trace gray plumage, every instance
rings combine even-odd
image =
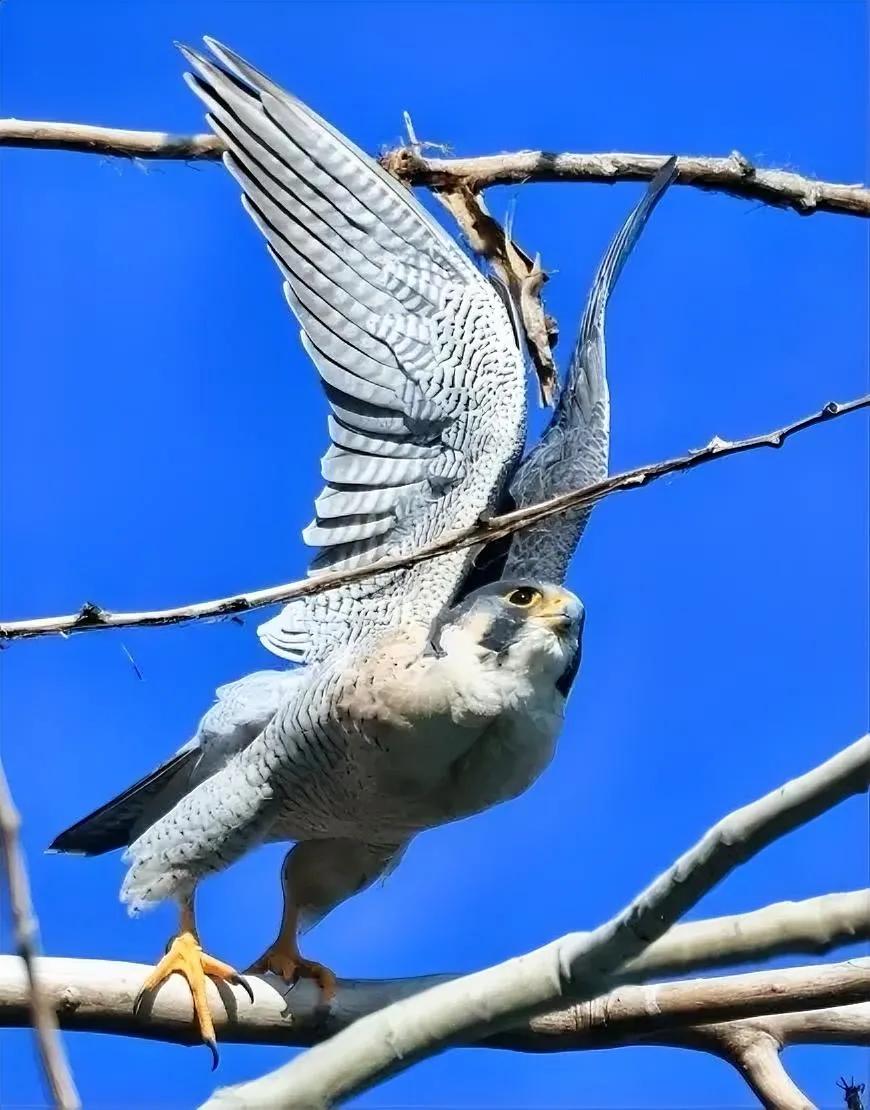
[[[610,406],[606,367],[605,322],[607,305],[627,259],[664,192],[676,176],[676,158],[671,158],[662,167],[607,249],[594,278],[560,398],[544,435],[520,466],[508,487],[516,507],[523,507],[603,480],[608,474],[610,426]],[[590,507],[565,513],[513,535],[504,570],[505,575],[533,574],[548,581],[564,582],[571,559],[591,514]]]
[[[421,830],[482,810],[524,790],[549,762],[578,662],[583,606],[560,586],[589,511],[563,516],[512,540],[504,569],[469,594],[473,553],[463,550],[292,603],[258,630],[267,649],[306,666],[292,672],[260,672],[222,689],[192,741],[156,772],[57,838],[53,848],[91,853],[129,844],[122,897],[135,909],[170,896],[185,901],[201,878],[228,865],[257,843],[270,840],[298,841],[284,868],[285,899],[307,924],[396,863],[409,839]],[[518,467],[525,438],[524,366],[509,316],[497,291],[409,193],[326,122],[223,46],[206,40],[222,67],[184,49],[196,75],[187,78],[228,150],[224,158],[284,277],[286,298],[302,327],[302,342],[320,374],[332,414],[315,519],[303,536],[320,550],[311,570],[352,566],[413,549],[500,506],[508,492],[522,505],[603,476],[607,467],[609,412],[604,356],[604,313],[622,265],[674,171],[663,171],[617,236],[598,270],[560,402],[544,439]]]
[[[179,800],[225,765],[229,758],[246,747],[263,729],[281,705],[304,680],[302,671],[266,671],[254,673],[217,689],[215,703],[203,717],[194,736],[166,761],[117,797],[63,832],[50,845],[50,851],[97,855],[128,845],[151,824],[165,815]]]
[[[470,524],[490,508],[521,453],[525,436],[524,367],[504,305],[490,283],[407,190],[318,116],[227,49],[207,39],[223,69],[190,50],[183,53],[196,72],[187,82],[208,108],[208,121],[227,146],[224,164],[243,188],[243,204],[265,237],[283,275],[288,303],[302,326],[301,339],[321,377],[332,411],[329,429],[332,442],[321,464],[326,488],[316,501],[317,518],[302,534],[308,544],[322,548],[311,570],[336,569],[415,549],[450,528]],[[426,617],[451,600],[470,558],[466,550],[425,568],[419,566],[290,604],[258,631],[266,647],[290,660],[314,662],[361,632]]]
[[[260,734],[132,843],[122,897],[135,908],[170,896],[185,897],[202,877],[230,864],[256,842],[271,840],[343,839],[396,849],[421,830],[479,811],[524,790],[549,761],[565,705],[556,683],[572,665],[577,652],[583,607],[569,592],[529,580],[485,587],[441,619],[439,651],[430,650],[430,625],[406,623],[371,640],[364,656],[352,650],[311,667],[306,681],[282,705]],[[506,600],[520,588],[538,593],[540,616]],[[497,646],[487,638],[497,628]]]

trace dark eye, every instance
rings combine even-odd
[[[508,602],[519,607],[529,607],[541,599],[541,595],[539,591],[530,587],[519,587],[511,592],[507,597]]]

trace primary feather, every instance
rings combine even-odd
[[[605,323],[607,306],[625,263],[662,196],[676,175],[676,158],[667,160],[607,248],[593,279],[563,389],[547,431],[519,467],[509,486],[514,507],[524,507],[603,480],[608,474],[610,427],[610,404],[606,368]],[[591,514],[591,508],[582,508],[560,514],[512,536],[503,574],[514,576],[533,573],[550,581],[563,583],[571,559]]]
[[[493,509],[523,447],[525,436],[524,367],[508,315],[498,293],[416,199],[377,164],[311,110],[225,47],[206,39],[220,66],[189,50],[183,52],[196,73],[188,83],[208,108],[208,122],[226,145],[225,165],[243,188],[245,207],[266,239],[283,276],[287,301],[302,326],[302,344],[318,370],[333,414],[328,424],[331,444],[321,464],[326,487],[316,501],[316,519],[303,533],[306,542],[321,549],[311,570],[350,568],[386,555],[410,551],[447,530],[473,523],[483,511]],[[429,620],[452,599],[472,556],[465,551],[291,604],[258,630],[264,645],[277,654],[296,661],[317,661],[342,644],[406,620]]]
[[[302,675],[297,672],[260,671],[216,690],[216,702],[203,717],[194,736],[171,757],[149,774],[56,837],[49,850],[59,852],[96,855],[129,845],[138,835],[169,812],[183,797],[224,767],[232,756],[243,749],[259,734],[281,705],[301,683]]]

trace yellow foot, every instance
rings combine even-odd
[[[259,974],[270,972],[278,976],[293,987],[301,978],[312,979],[320,989],[324,1002],[329,1003],[336,993],[336,977],[330,969],[319,963],[305,959],[296,952],[272,947],[248,968],[246,974]]]
[[[133,1012],[137,1014],[146,995],[154,991],[174,972],[182,974],[190,987],[194,1009],[194,1017],[203,1041],[209,1047],[212,1054],[212,1071],[216,1068],[219,1060],[213,1023],[208,1004],[205,986],[206,976],[240,986],[247,992],[252,1003],[254,999],[252,988],[233,968],[203,952],[196,935],[184,931],[172,940],[166,953],[146,980],[134,1001]]]

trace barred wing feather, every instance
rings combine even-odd
[[[510,484],[510,495],[516,507],[523,507],[602,480],[608,473],[610,411],[605,352],[605,320],[607,304],[627,259],[662,196],[677,174],[675,157],[665,163],[609,245],[595,275],[582,318],[579,335],[556,410],[542,439],[522,462]],[[502,573],[507,577],[533,575],[547,581],[563,582],[570,562],[592,510],[585,508],[564,513],[513,536]]]
[[[523,447],[525,435],[525,386],[522,360],[505,307],[490,283],[410,193],[319,116],[226,48],[206,39],[220,66],[182,47],[195,73],[187,82],[207,107],[209,124],[226,145],[225,164],[242,188],[245,207],[263,234],[284,278],[287,301],[302,326],[301,339],[320,375],[331,410],[328,426],[331,443],[321,463],[325,487],[315,503],[316,518],[303,533],[306,543],[320,548],[311,571],[352,567],[413,549],[452,528],[469,524],[497,504]],[[258,630],[264,644],[276,654],[298,661],[316,660],[355,637],[405,619],[428,620],[451,599],[469,563],[469,552],[461,552],[292,603]]]

